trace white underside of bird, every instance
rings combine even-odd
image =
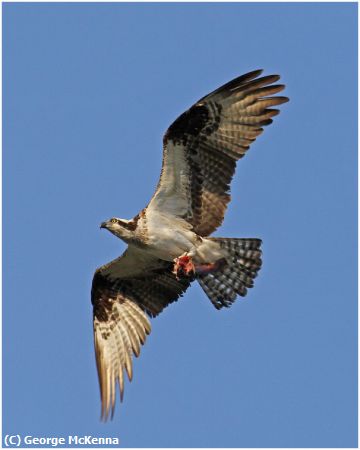
[[[138,247],[155,257],[167,261],[173,261],[183,254],[187,254],[193,260],[194,264],[200,264],[213,263],[226,256],[226,252],[222,249],[219,244],[209,239],[201,237],[189,229],[189,224],[184,220],[175,218],[171,216],[167,217],[164,215],[159,216],[153,212],[146,214],[148,239],[144,247]],[[139,224],[141,228],[141,221]]]

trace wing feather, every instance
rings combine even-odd
[[[222,222],[230,197],[229,193],[231,180],[235,171],[237,161],[242,158],[252,143],[263,131],[263,127],[272,123],[272,118],[278,114],[280,110],[268,108],[287,102],[289,98],[274,95],[282,91],[285,86],[281,84],[275,84],[279,79],[278,74],[259,77],[263,71],[257,70],[238,77],[201,99],[175,120],[164,135],[164,149],[162,171],[156,191],[147,209],[183,218],[192,225],[193,231],[202,236],[210,235]]]
[[[121,402],[124,394],[124,370],[130,382],[133,376],[132,355],[139,356],[141,347],[146,342],[146,336],[151,332],[151,326],[147,314],[154,317],[159,313],[170,303],[177,300],[185,291],[190,283],[189,279],[178,281],[172,273],[171,263],[164,262],[150,257],[139,258],[140,254],[133,249],[129,249],[123,256],[97,269],[93,278],[92,293],[92,300],[94,312],[94,340],[102,406],[101,411],[101,416],[104,421],[113,416],[115,405],[117,383],[119,387]]]

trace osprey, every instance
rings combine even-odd
[[[271,107],[287,102],[289,98],[274,95],[283,90],[285,85],[274,84],[281,78],[277,75],[259,77],[263,70],[257,70],[236,78],[198,101],[171,124],[163,137],[163,159],[161,173],[157,188],[148,206],[131,220],[113,218],[101,224],[101,228],[105,228],[129,245],[121,256],[97,269],[94,275],[91,294],[92,298],[95,350],[102,405],[101,416],[104,421],[114,414],[116,387],[118,382],[122,402],[125,370],[130,381],[133,375],[132,366],[132,355],[139,356],[140,349],[151,329],[148,317],[155,317],[168,305],[182,296],[193,280],[197,280],[216,309],[230,306],[238,295],[245,296],[261,266],[261,240],[253,238],[230,238],[208,237],[221,225],[230,198],[229,191],[237,160],[244,156],[250,145],[280,111]]]

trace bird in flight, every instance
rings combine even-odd
[[[156,190],[147,207],[130,220],[114,217],[100,225],[128,244],[126,251],[118,258],[98,268],[93,277],[91,296],[93,307],[94,340],[102,406],[101,416],[104,421],[114,414],[116,389],[118,383],[122,402],[124,389],[124,371],[131,382],[133,374],[132,355],[139,356],[140,349],[151,329],[149,318],[157,316],[165,307],[182,296],[193,280],[198,282],[216,309],[230,306],[238,295],[245,296],[261,266],[261,240],[254,238],[231,238],[209,237],[221,224],[230,198],[230,183],[235,171],[237,161],[244,156],[250,145],[279,112],[274,106],[287,102],[287,97],[275,95],[284,89],[284,85],[274,84],[280,79],[278,75],[261,76],[263,70],[256,70],[236,78],[202,98],[180,116],[170,126],[163,137],[163,158],[160,178]]]

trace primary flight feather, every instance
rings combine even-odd
[[[101,228],[105,228],[128,244],[128,248],[122,256],[97,269],[94,275],[91,294],[94,314],[94,335],[96,359],[100,386],[102,409],[101,417],[105,420],[114,413],[116,388],[118,382],[122,401],[124,388],[124,372],[132,380],[132,355],[138,356],[151,327],[148,317],[155,317],[170,303],[176,301],[186,290],[193,280],[197,280],[210,300],[217,309],[230,306],[238,295],[245,296],[261,266],[261,239],[222,238],[208,237],[221,225],[230,197],[230,183],[236,168],[236,163],[246,152],[250,145],[279,112],[274,106],[287,102],[289,98],[275,95],[284,89],[284,85],[275,84],[279,79],[279,75],[261,76],[262,70],[257,70],[236,78],[201,99],[174,121],[164,135],[162,170],[156,191],[147,207],[131,220],[113,218],[101,224]]]

